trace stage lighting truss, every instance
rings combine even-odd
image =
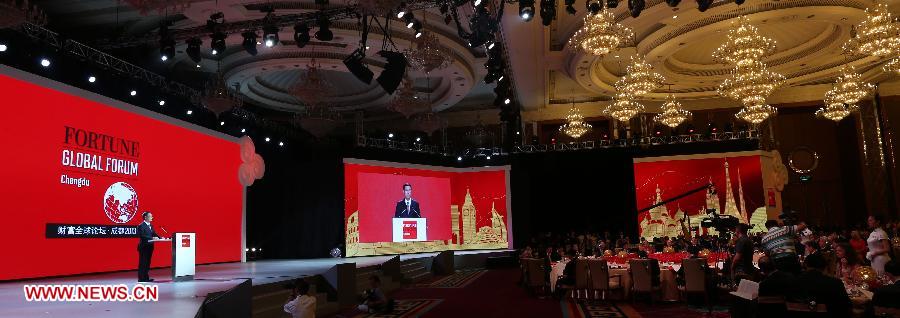
[[[633,37],[633,33],[631,29],[616,22],[613,14],[604,4],[599,12],[595,14],[586,14],[583,25],[568,41],[568,46],[586,53],[598,56],[603,56],[617,49],[621,46],[630,41]]]

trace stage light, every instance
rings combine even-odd
[[[488,50],[489,48],[489,50],[494,48],[495,44],[495,42],[489,42],[487,48]]]
[[[89,76],[88,79],[89,82],[92,83],[96,82],[96,77],[94,76]]]
[[[266,137],[265,140],[266,142],[270,142],[270,138],[268,137]]]
[[[325,14],[323,14],[318,17],[317,21],[317,25],[319,29],[315,34],[315,38],[321,41],[331,41],[334,37],[333,33],[330,29],[330,22]]]
[[[736,0],[734,1],[736,5],[741,5],[746,1],[744,0]]]
[[[160,59],[165,62],[170,58],[175,57],[175,45],[176,43],[169,33],[168,27],[164,22],[160,27],[159,33],[160,37],[159,43],[160,49]]]
[[[543,26],[549,26],[552,22],[556,15],[555,7],[557,3],[553,0],[541,0],[540,5],[540,14],[542,21]]]
[[[210,45],[212,54],[216,56],[219,52],[223,53],[227,50],[226,39],[227,37],[225,33],[220,32],[216,32],[211,35],[211,41]]]
[[[394,134],[393,133],[389,133],[388,136],[388,138],[393,138],[394,136]]]
[[[51,64],[50,60],[46,58],[42,58],[40,62],[40,65],[44,67],[49,67]]]
[[[310,29],[306,23],[299,23],[294,26],[294,39],[295,43],[298,48],[302,48],[306,46],[310,42],[311,38],[309,33]]]
[[[259,42],[257,42],[257,35],[255,31],[247,31],[242,34],[243,39],[242,46],[247,53],[254,56],[258,54],[257,46]]]
[[[491,156],[487,156],[486,158],[487,160],[491,160]]]
[[[187,110],[186,114],[189,115],[190,115],[194,112],[191,110]]]
[[[245,248],[245,252],[249,252],[249,248]]]
[[[164,106],[166,102],[164,101],[166,100],[159,100],[158,102],[159,106]]]
[[[460,156],[458,158],[457,156],[457,161],[462,161],[463,158]]]
[[[577,10],[572,6],[575,4],[575,0],[565,0],[566,10],[566,12],[572,15],[576,14],[577,12]]]
[[[407,61],[405,57],[402,53],[390,51],[380,51],[378,54],[385,58],[387,62],[382,72],[376,80],[380,85],[388,94],[392,94],[400,84],[404,77],[407,65]]]
[[[406,4],[405,2],[401,2],[398,10],[397,17],[398,18],[403,18],[406,13]]]
[[[283,142],[279,142],[279,146],[283,147],[284,145],[284,143]]]
[[[370,84],[375,74],[363,63],[364,55],[364,50],[358,49],[350,55],[345,58],[343,62],[349,71],[358,79],[364,83]]]
[[[502,75],[498,78],[498,81],[502,81],[505,77],[506,76]]]
[[[201,68],[201,66],[202,65],[198,64],[197,63],[196,68]]]
[[[416,30],[415,34],[415,38],[417,38],[421,37],[422,33],[423,34],[421,30]]]
[[[475,7],[479,6],[482,2],[482,0],[475,0],[474,2],[474,6],[477,6]]]
[[[633,18],[637,18],[645,7],[645,1],[643,0],[628,0],[628,5],[630,13]]]
[[[416,142],[420,142],[421,140],[420,136],[419,138],[418,136],[416,139]]]
[[[518,131],[515,133],[518,135],[520,135],[520,132]]]
[[[666,0],[666,3],[671,7],[677,7],[680,3],[681,0]]]
[[[507,105],[511,103],[511,99],[510,98],[506,98],[504,101],[504,105],[505,104]]]
[[[200,48],[202,44],[201,40],[197,38],[191,38],[186,41],[187,45],[185,52],[193,62],[197,63],[201,63],[202,57],[200,52]]]
[[[137,94],[136,90],[132,90],[131,92],[130,90],[130,96],[136,96]]]
[[[220,124],[220,126],[224,126],[225,122],[223,121],[221,121]]]
[[[696,0],[698,6],[698,10],[701,12],[704,12],[709,9],[711,5],[713,2],[713,0]]]
[[[168,60],[168,56],[166,55],[161,55],[161,61],[165,61],[164,62]]]
[[[412,28],[415,18],[412,12],[408,12],[404,15],[403,19],[405,23],[407,28]]]
[[[534,15],[534,0],[519,0],[519,14],[522,19],[527,22],[531,20]]]
[[[241,133],[245,133],[246,129],[243,129],[242,127],[241,132]]]
[[[256,248],[251,248],[251,252],[256,252]]]
[[[0,44],[0,52],[6,52],[8,48],[9,47],[5,44]]]
[[[263,36],[266,47],[272,47],[278,44],[279,40],[278,31],[279,33],[279,28],[274,25],[264,26],[263,31],[264,31]]]

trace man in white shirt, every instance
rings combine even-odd
[[[294,318],[314,318],[316,311],[316,298],[308,294],[310,286],[304,279],[297,279],[294,284],[294,290],[288,302],[284,306],[284,311],[290,314]]]

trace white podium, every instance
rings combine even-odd
[[[392,235],[393,233],[393,242],[427,241],[427,220],[424,218],[393,218]]]
[[[175,232],[172,237],[172,276],[174,282],[193,280],[195,272],[196,240],[196,233]]]

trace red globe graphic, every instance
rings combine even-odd
[[[115,223],[127,223],[137,214],[138,208],[138,197],[136,192],[132,186],[124,182],[116,182],[108,187],[104,196],[104,210],[108,218]]]

